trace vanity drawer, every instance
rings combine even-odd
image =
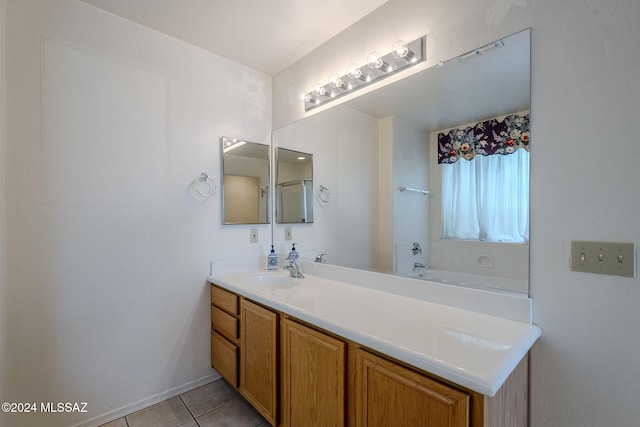
[[[213,368],[217,370],[226,381],[236,389],[238,386],[238,347],[231,343],[222,336],[213,330],[211,336],[211,364]]]
[[[235,315],[239,315],[239,300],[237,295],[216,286],[212,285],[211,291],[211,295],[212,303],[216,306],[229,313]]]
[[[237,342],[238,336],[238,319],[227,313],[215,306],[212,306],[211,313],[212,328],[231,341]]]

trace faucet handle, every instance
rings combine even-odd
[[[324,258],[324,256],[328,255],[326,253],[322,253],[322,254],[317,255],[314,260],[314,262],[321,263],[326,263],[326,261]]]
[[[296,261],[292,258],[288,258],[286,259],[290,262],[288,264],[283,266],[283,270],[286,270],[290,272],[290,274],[294,274],[292,273],[299,269],[298,268]]]
[[[414,242],[412,245],[411,252],[412,250],[413,255],[423,254],[422,253],[422,249],[419,243],[418,242]]]

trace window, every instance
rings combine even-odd
[[[460,161],[442,166],[442,237],[446,239],[461,239],[516,243],[527,243],[529,238],[528,222],[529,210],[529,151],[518,149],[516,153],[508,155],[476,156],[472,161]]]
[[[460,239],[515,243],[527,243],[529,232],[529,115],[514,115],[506,116],[503,120],[493,119],[477,123],[464,129],[456,129],[438,135],[438,163],[442,165],[442,237],[446,239]]]

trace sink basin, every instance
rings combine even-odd
[[[253,286],[274,290],[277,289],[286,289],[295,287],[299,285],[303,279],[294,278],[290,277],[288,272],[260,272],[262,273],[251,274],[246,277],[247,283]]]

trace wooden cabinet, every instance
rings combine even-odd
[[[278,315],[274,312],[243,298],[240,304],[241,334],[240,392],[264,417],[268,421],[275,427],[277,420],[277,398],[278,356],[277,352],[278,342]]]
[[[287,318],[281,318],[281,374],[282,378],[281,399],[282,416],[280,425],[288,427],[345,427],[346,371],[346,344],[340,340]]]
[[[217,370],[226,381],[236,389],[238,385],[239,327],[239,297],[235,294],[225,290],[216,286],[211,286],[211,364],[213,368]]]
[[[470,394],[464,392],[436,381],[393,362],[360,349],[356,349],[355,362],[355,413],[356,427],[387,427],[393,425],[408,427],[467,427],[469,423]]]
[[[526,427],[528,423],[528,356],[524,358],[494,397],[487,397],[375,352],[351,341],[336,336],[265,307],[212,284],[212,329],[211,354],[212,366],[254,406],[272,426],[295,427],[368,427],[389,426],[418,427]]]

